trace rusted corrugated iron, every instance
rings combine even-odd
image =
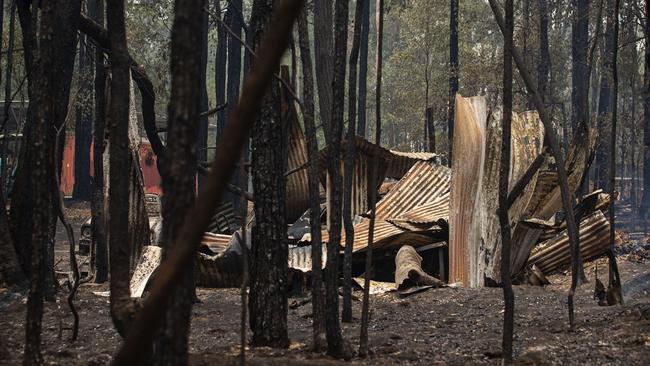
[[[388,159],[388,164],[386,174],[387,177],[399,179],[405,175],[415,163],[422,161],[423,162],[440,162],[437,154],[426,152],[404,152],[393,150],[389,150],[392,155]]]
[[[206,245],[213,253],[218,254],[224,252],[227,248],[231,240],[231,235],[213,233],[211,232],[205,232],[200,244]]]
[[[309,206],[308,168],[297,169],[306,165],[308,160],[306,140],[296,113],[294,103],[288,103],[290,123],[290,129],[287,170],[291,173],[287,176],[286,189],[286,213],[288,222],[292,222],[299,218],[302,214]]]
[[[457,93],[455,101],[455,114],[452,165],[452,181],[453,187],[450,198],[449,267],[449,283],[460,282],[467,286],[474,286],[478,285],[470,274],[478,255],[477,248],[481,241],[480,236],[479,197],[483,174],[483,166],[485,154],[485,127],[487,116],[487,104],[484,97],[464,98]]]
[[[449,217],[449,192],[447,191],[433,201],[416,207],[406,212],[395,219],[389,220],[394,223],[401,222],[405,222],[413,224],[418,224],[437,223],[441,220],[448,223]]]
[[[596,211],[581,222],[579,232],[580,248],[583,258],[587,260],[605,253],[609,250],[609,235],[610,227],[609,223],[601,211]],[[568,238],[567,232],[565,229],[561,234],[540,244],[538,250],[528,259],[528,265],[534,265],[540,269],[543,273],[547,274],[570,264],[571,259],[570,244]],[[620,244],[620,237],[616,237],[617,244]]]

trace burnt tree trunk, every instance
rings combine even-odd
[[[600,89],[599,93],[598,114],[597,126],[598,132],[598,139],[596,143],[596,186],[602,188],[606,191],[610,191],[609,182],[609,158],[611,154],[610,148],[611,132],[611,122],[613,105],[612,90],[611,84],[613,80],[613,61],[614,45],[616,41],[614,38],[614,29],[613,8],[615,0],[606,0],[606,30],[604,34],[604,48],[602,52]]]
[[[359,352],[359,356],[366,357],[368,354],[368,335],[369,313],[369,299],[370,280],[372,273],[372,251],[375,222],[377,192],[375,187],[377,187],[377,177],[379,169],[379,156],[377,150],[373,155],[371,165],[369,186],[373,188],[370,191],[370,220],[368,232],[368,245],[366,249],[366,256],[362,310],[360,331]],[[384,0],[377,0],[376,3],[376,65],[377,75],[375,89],[375,118],[375,143],[381,146],[381,129],[382,125],[381,112],[381,103],[383,56],[383,35],[384,13]]]
[[[207,35],[201,31],[206,30],[208,24],[204,23],[207,13],[196,10],[204,8],[204,0],[177,0],[175,4],[175,14],[172,32],[171,55],[171,73],[172,77],[170,102],[168,108],[168,136],[167,143],[168,159],[161,172],[163,193],[162,202],[163,223],[161,239],[163,250],[163,260],[168,257],[173,243],[177,242],[178,233],[185,217],[195,200],[195,179],[197,152],[197,128],[194,123],[199,117],[203,107],[201,97],[205,90],[204,69],[207,58],[205,46],[202,42],[207,42]],[[189,266],[185,267],[180,286],[175,290],[165,314],[162,329],[155,344],[154,363],[160,365],[187,365],[191,308],[194,298],[194,262]]]
[[[228,105],[226,111],[228,116],[234,109],[238,100],[241,81],[242,46],[240,42],[232,37],[228,37],[227,75],[227,101]],[[226,22],[232,30],[234,34],[241,38],[242,30],[244,26],[242,16],[240,12],[242,8],[242,0],[232,0],[228,2],[228,6],[225,18]],[[245,191],[248,191],[248,177],[247,170],[243,169],[243,174],[235,174],[232,179],[231,183],[241,188]],[[246,206],[241,204],[241,200],[232,195],[233,206],[243,218],[246,214]],[[244,161],[247,162],[249,154],[249,144],[247,143],[244,149]]]
[[[10,233],[8,217],[6,211],[6,204],[3,191],[0,188],[0,284],[7,286],[21,286],[26,285],[25,276],[20,266]]]
[[[367,99],[367,86],[368,64],[370,15],[370,0],[365,0],[363,3],[363,8],[361,24],[360,43],[359,68],[358,112],[357,135],[364,137],[366,137],[366,119],[367,113],[366,109]]]
[[[351,288],[352,253],[354,238],[354,232],[352,212],[352,191],[353,171],[356,157],[355,144],[355,132],[357,109],[357,66],[359,55],[359,49],[361,25],[361,21],[364,5],[368,0],[357,0],[356,3],[353,38],[349,61],[348,96],[348,111],[347,150],[345,160],[344,169],[343,213],[343,217],[346,236],[343,272],[344,276],[343,291],[343,308],[341,318],[342,322],[352,322]]]
[[[23,1],[17,2],[19,17],[23,35],[24,62],[28,83],[28,93],[32,102],[37,99],[32,95],[37,92],[37,69],[42,62],[48,63],[48,71],[57,70],[57,72],[47,74],[51,79],[50,94],[53,112],[49,119],[49,132],[52,136],[47,141],[48,156],[53,156],[56,130],[61,129],[68,112],[69,93],[74,67],[77,43],[77,27],[81,5],[81,0],[55,2],[50,18],[53,29],[47,30],[52,32],[51,46],[53,50],[51,59],[40,57],[42,45],[35,40],[42,35],[36,33],[42,28],[32,23],[38,10]],[[34,102],[29,104],[27,121],[23,131],[23,138],[27,143],[22,143],[16,174],[10,216],[12,236],[21,265],[26,274],[30,274],[30,258],[32,237],[34,232],[34,215],[35,203],[32,196],[36,188],[30,176],[35,161],[33,145],[26,141],[31,141],[32,128],[36,107]],[[53,300],[57,282],[54,275],[54,241],[50,240],[46,245],[44,256],[45,295],[48,300]],[[53,239],[55,232],[56,216],[53,211],[55,202],[53,199],[49,206],[49,237]],[[62,155],[54,156],[54,163],[60,166],[62,162]],[[35,54],[39,54],[39,58],[35,59]]]
[[[538,90],[544,102],[546,103],[550,100],[549,91],[550,54],[548,28],[549,26],[549,17],[548,0],[538,0],[539,22],[539,57],[537,79]]]
[[[459,51],[458,38],[459,0],[450,0],[450,52],[449,75],[449,88],[448,111],[448,121],[447,125],[448,131],[448,160],[451,167],[452,155],[453,128],[455,109],[455,96],[459,88],[459,62],[458,55]]]
[[[348,0],[335,0],[334,33],[335,37],[334,42],[333,57],[334,65],[332,79],[331,119],[329,123],[330,142],[327,157],[328,200],[327,207],[329,238],[327,249],[327,262],[324,275],[326,312],[325,310],[328,354],[335,357],[344,357],[344,343],[341,333],[339,314],[338,284],[339,274],[339,266],[338,259],[341,234],[342,182],[340,167],[341,156],[341,143],[344,114],[347,37],[348,25]]]
[[[644,84],[643,86],[645,93],[643,100],[643,108],[644,112],[643,119],[643,176],[643,196],[641,206],[642,217],[647,220],[650,209],[650,44],[646,43],[644,53]],[[646,19],[650,19],[650,0],[646,0],[644,10]],[[646,38],[650,36],[650,22],[646,21],[644,27],[644,34]],[[647,231],[647,224],[644,224],[644,231]]]
[[[95,271],[94,283],[102,283],[108,280],[108,253],[106,223],[106,209],[104,197],[105,184],[104,179],[104,157],[106,129],[106,72],[103,59],[104,55],[101,47],[95,48],[94,103],[93,166],[93,190],[91,203],[92,223],[92,255],[91,262],[94,258],[93,267]],[[104,0],[91,0],[89,4],[89,12],[92,18],[101,25],[104,26]]]
[[[513,75],[512,58],[514,25],[513,0],[506,0],[505,7],[505,15],[503,83],[503,109],[501,151],[499,178],[499,192],[498,196],[499,204],[498,212],[501,234],[501,280],[503,291],[505,307],[503,324],[502,355],[504,362],[508,364],[512,364],[513,354],[514,302],[514,295],[510,273],[511,241],[511,231],[508,210],[508,188],[511,158],[511,129],[513,96],[512,89]]]
[[[40,347],[44,289],[49,272],[53,272],[52,265],[48,263],[54,239],[53,222],[56,218],[54,214],[52,187],[52,182],[58,158],[54,153],[54,146],[56,130],[61,128],[67,112],[68,93],[74,60],[74,51],[76,47],[76,27],[81,6],[81,1],[52,2],[42,4],[40,10],[40,25],[31,23],[34,8],[29,9],[26,4],[19,5],[23,16],[28,17],[30,24],[22,30],[29,38],[28,45],[36,47],[36,42],[30,43],[38,38],[38,49],[25,50],[26,55],[34,51],[38,52],[38,58],[29,60],[26,64],[29,71],[28,81],[29,85],[31,125],[25,140],[23,155],[29,157],[22,167],[31,186],[27,193],[30,206],[21,206],[22,213],[31,215],[30,223],[33,229],[27,233],[18,231],[17,236],[22,239],[29,236],[30,240],[23,243],[31,250],[30,288],[27,305],[25,352],[24,365],[37,365],[42,363]],[[61,72],[51,73],[53,67]],[[38,25],[39,35],[35,33]]]
[[[332,111],[333,85],[334,61],[332,53],[334,48],[333,33],[333,23],[334,25],[332,10],[333,2],[330,0],[314,0],[314,38],[315,60],[315,72],[318,91],[318,96],[320,120],[323,127],[326,144],[329,144],[331,139]]]
[[[286,181],[284,177],[287,167],[288,128],[281,117],[280,92],[278,82],[273,82],[263,97],[261,108],[252,132],[252,172],[255,201],[254,205],[256,224],[252,230],[252,241],[249,306],[253,345],[286,348],[289,344],[287,332],[287,264],[288,250],[286,236],[286,211],[285,207]],[[253,4],[250,25],[254,47],[258,48],[270,22],[274,0],[255,0]],[[253,68],[258,60],[252,59]]]
[[[201,47],[199,77],[200,80],[198,96],[200,103],[199,102],[200,115],[196,117],[198,120],[198,124],[196,144],[196,160],[199,162],[208,162],[208,128],[209,120],[208,116],[201,114],[209,109],[209,102],[206,81],[207,83],[208,48],[209,16],[207,12],[202,10],[206,2],[202,0],[200,8],[194,10],[201,14],[200,22],[201,24],[199,41]],[[198,179],[199,187],[203,186],[204,176],[199,174]],[[217,103],[223,103],[221,100]]]
[[[585,125],[588,126],[589,110],[588,98],[589,86],[589,70],[587,57],[589,42],[588,36],[589,26],[589,0],[572,0],[573,9],[572,16],[572,89],[571,97],[572,105],[572,130],[574,139],[578,132],[586,131]]]
[[[322,251],[319,189],[318,144],[315,124],[314,89],[314,80],[310,46],[309,42],[308,17],[308,11],[304,7],[298,22],[299,41],[303,80],[303,98],[305,131],[307,142],[309,164],[308,169],[308,176],[310,211],[310,226],[312,250],[312,294],[314,350],[318,352],[325,348],[325,334],[324,301],[322,263]]]
[[[227,33],[225,28],[220,23],[217,27],[217,47],[215,59],[215,86],[216,106],[226,102],[226,75],[227,53]],[[223,134],[226,124],[226,119],[227,115],[225,110],[217,111],[217,134],[216,143],[219,144],[219,139]],[[215,0],[215,13],[221,17],[221,0]]]
[[[92,191],[90,172],[90,150],[92,139],[92,101],[91,96],[92,58],[91,54],[92,50],[85,35],[80,35],[81,39],[79,43],[78,78],[80,84],[75,113],[76,117],[75,121],[74,174],[73,199],[86,201],[90,199]]]

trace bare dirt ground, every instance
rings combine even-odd
[[[619,263],[626,299],[625,306],[600,307],[593,299],[595,262],[588,263],[585,268],[590,282],[581,286],[576,297],[576,332],[568,331],[566,296],[571,274],[562,272],[549,277],[553,285],[544,287],[516,286],[515,356],[519,364],[538,365],[569,364],[606,364],[645,365],[650,363],[650,261],[638,253],[621,256]],[[370,347],[371,353],[367,359],[353,359],[350,363],[375,365],[396,364],[430,365],[435,364],[499,364],[503,305],[501,288],[466,289],[458,288],[434,289],[403,298],[392,292],[371,296]],[[65,302],[66,290],[62,288],[55,303],[46,303],[43,324],[43,347],[46,363],[54,365],[105,365],[121,341],[111,322],[108,298],[93,293],[107,291],[107,285],[86,284],[81,287],[76,301],[81,317],[79,340],[73,343],[69,341],[72,318]],[[190,347],[192,365],[235,365],[238,353],[240,310],[239,289],[197,289],[200,302],[194,306]],[[311,305],[291,306],[300,303],[300,299],[291,298],[288,318],[291,346],[288,350],[248,349],[249,365],[329,365],[348,364],[311,352]],[[26,295],[0,288],[0,364],[19,364],[22,359]],[[361,303],[354,301],[354,323],[343,325],[344,333],[355,349],[358,344]],[[597,261],[601,280],[606,284],[606,260]],[[77,228],[83,220],[80,214],[72,220]],[[59,243],[57,249],[65,254],[65,243]],[[61,262],[58,269],[65,271],[68,264]]]

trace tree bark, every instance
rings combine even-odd
[[[372,273],[372,251],[375,221],[377,193],[376,191],[379,167],[379,159],[378,152],[374,152],[372,159],[370,182],[370,208],[371,212],[368,233],[368,246],[366,249],[366,258],[364,282],[364,287],[360,333],[359,352],[360,356],[365,357],[368,355],[368,334],[369,312],[369,298],[370,280]],[[375,143],[381,146],[381,99],[383,56],[383,34],[384,12],[384,0],[376,0],[376,30],[377,34],[376,41],[376,68],[377,72],[376,85],[376,110]]]
[[[42,29],[34,21],[38,11],[25,2],[19,1],[17,5],[23,36],[23,45],[29,93],[31,102],[28,108],[27,122],[23,130],[23,138],[26,143],[22,143],[16,174],[10,216],[12,235],[21,265],[26,274],[31,276],[30,263],[31,243],[35,228],[33,212],[36,206],[33,195],[36,189],[34,182],[30,177],[35,161],[33,144],[29,143],[32,139],[32,126],[36,117],[36,98],[33,94],[38,93],[36,77],[42,60],[48,64],[48,71],[57,70],[57,72],[47,74],[51,79],[50,93],[53,112],[48,131],[51,135],[45,147],[50,157],[54,154],[54,136],[64,123],[68,111],[69,93],[72,78],[77,40],[76,34],[80,11],[81,0],[55,2],[54,8],[48,16],[53,28],[51,42],[46,45],[53,48],[52,57],[48,59],[41,56],[42,45],[35,40],[42,35],[35,32]],[[43,253],[44,257],[45,295],[48,300],[53,300],[57,284],[54,274],[54,248],[53,241],[46,243],[46,249]],[[54,199],[49,206],[49,221],[50,238],[54,238],[56,218],[54,211]],[[60,165],[62,161],[62,155],[54,157],[54,163]],[[34,58],[35,53],[39,55],[39,60]]]
[[[572,91],[571,95],[572,105],[572,127],[574,138],[579,131],[587,131],[589,112],[588,96],[589,86],[589,70],[587,57],[587,53],[589,42],[588,36],[589,20],[589,0],[572,0],[573,9],[572,18]]]
[[[644,86],[645,94],[643,100],[643,107],[644,111],[643,120],[643,131],[644,135],[643,140],[643,195],[641,206],[642,217],[646,223],[650,209],[650,45],[646,43],[644,54]],[[646,19],[650,19],[650,0],[646,0],[644,10]],[[650,37],[650,22],[646,21],[644,28],[644,34],[646,38]],[[644,231],[647,231],[647,224],[644,224]]]
[[[610,192],[609,179],[609,158],[611,154],[610,147],[611,135],[610,137],[613,102],[611,84],[614,78],[613,71],[613,63],[614,45],[616,41],[614,38],[614,26],[613,11],[615,0],[605,0],[607,8],[605,12],[606,16],[606,30],[604,35],[604,48],[602,53],[601,66],[601,75],[599,96],[597,128],[598,130],[598,139],[596,143],[596,186],[601,187],[606,191]]]
[[[357,65],[359,56],[361,23],[364,5],[368,0],[357,0],[355,9],[354,28],[353,38],[349,61],[348,96],[348,114],[347,149],[344,166],[343,212],[343,217],[346,236],[343,272],[344,276],[343,291],[343,308],[341,318],[342,322],[352,322],[351,285],[352,255],[354,236],[354,232],[352,212],[352,189],[353,171],[356,158],[355,143],[355,131],[357,112]]]
[[[81,40],[79,44],[78,79],[80,84],[75,113],[76,117],[75,123],[74,170],[74,174],[73,199],[86,201],[90,199],[92,191],[90,172],[90,150],[92,139],[92,113],[91,98],[92,94],[91,90],[92,64],[91,49],[85,35],[81,35]]]
[[[511,241],[511,232],[508,211],[508,191],[511,157],[511,132],[513,96],[512,89],[513,76],[512,69],[512,58],[514,23],[513,0],[506,0],[505,7],[505,15],[503,85],[503,110],[501,148],[499,183],[499,206],[498,211],[501,234],[501,280],[503,291],[505,307],[503,324],[502,357],[505,364],[511,364],[513,357],[514,300],[514,295],[510,273]]]
[[[328,217],[329,239],[327,250],[327,262],[324,275],[326,312],[326,331],[328,347],[328,354],[334,357],[343,357],[345,352],[344,342],[341,333],[339,310],[338,288],[339,270],[338,258],[341,235],[342,181],[340,168],[341,154],[341,143],[344,114],[346,62],[348,19],[348,0],[336,0],[335,4],[333,60],[334,64],[331,87],[332,93],[329,126],[330,141],[327,154],[328,194],[327,213]],[[329,24],[326,30],[331,30]],[[332,55],[331,50],[328,58]]]
[[[20,197],[25,197],[29,200],[28,205],[19,206],[22,210],[21,215],[30,215],[30,232],[18,230],[13,238],[30,239],[21,243],[31,251],[30,288],[27,305],[25,352],[24,365],[37,365],[43,363],[40,348],[44,287],[53,265],[49,263],[52,244],[54,237],[53,226],[54,213],[52,189],[52,182],[58,157],[54,156],[54,146],[56,129],[61,129],[67,111],[68,91],[72,74],[76,44],[76,26],[81,6],[81,1],[51,2],[41,3],[40,14],[39,35],[35,33],[36,24],[32,23],[34,8],[30,10],[27,4],[21,4],[22,20],[29,20],[29,24],[23,28],[29,46],[37,46],[35,41],[38,36],[38,59],[32,59],[25,63],[29,70],[30,120],[31,126],[26,132],[23,155],[29,158],[22,166],[23,176],[30,185],[29,190],[22,190]],[[26,55],[35,49],[24,50]],[[56,73],[51,72],[53,67],[60,71]]]
[[[195,9],[195,11],[201,14],[200,23],[201,23],[199,40],[201,48],[200,61],[200,82],[199,89],[200,93],[198,93],[200,113],[198,119],[198,124],[196,146],[197,151],[195,156],[198,162],[204,162],[208,161],[208,128],[209,120],[208,116],[201,113],[209,109],[209,103],[207,87],[208,44],[209,22],[209,14],[202,10],[205,5],[206,1],[202,1],[200,9]],[[204,177],[199,174],[198,179],[199,188],[203,185]],[[216,103],[223,103],[223,101],[219,101]]]
[[[93,169],[93,193],[91,202],[92,224],[92,246],[95,274],[94,283],[102,283],[108,280],[108,253],[106,223],[106,210],[104,196],[105,185],[104,178],[104,152],[106,145],[105,141],[106,131],[106,72],[103,60],[104,53],[100,47],[95,47],[95,53],[94,100]],[[89,4],[89,12],[93,20],[104,26],[104,0],[92,0]]]
[[[357,135],[364,137],[366,137],[366,119],[367,113],[366,109],[367,99],[367,86],[368,64],[369,39],[370,15],[370,0],[365,0],[363,6],[363,10],[361,23],[360,44],[359,77],[358,117],[357,130]]]
[[[549,17],[548,0],[538,0],[539,18],[539,46],[540,48],[538,68],[538,90],[544,102],[546,103],[551,99],[549,95],[550,60],[549,37],[548,33]]]
[[[7,286],[17,286],[21,287],[27,284],[25,276],[20,266],[10,233],[8,217],[6,211],[6,204],[3,191],[0,188],[0,284]]]
[[[318,97],[320,116],[320,120],[323,127],[326,144],[329,144],[331,139],[332,111],[333,87],[334,60],[332,54],[334,48],[333,33],[333,23],[332,8],[333,2],[330,0],[314,0],[314,37],[316,82],[318,90]]]
[[[207,31],[206,12],[196,10],[203,8],[205,0],[176,0],[175,5],[175,13],[172,31],[171,58],[171,94],[168,109],[168,141],[167,146],[169,157],[161,172],[163,190],[162,205],[163,222],[161,240],[163,251],[163,261],[168,256],[173,245],[177,242],[179,230],[187,213],[195,201],[195,183],[197,152],[197,127],[193,122],[197,120],[204,107],[201,95],[205,93],[204,67],[207,60],[207,34],[201,31]],[[191,308],[194,298],[194,262],[184,269],[180,285],[175,291],[163,320],[163,327],[155,344],[154,365],[187,365]]]
[[[459,0],[450,0],[450,42],[449,87],[448,112],[448,160],[451,167],[452,155],[453,127],[455,108],[455,96],[459,88],[459,65],[458,54],[459,50],[458,39],[458,28],[459,6]]]
[[[286,211],[285,207],[286,181],[284,177],[287,165],[288,130],[285,121],[281,118],[279,85],[275,81],[267,90],[262,101],[261,109],[252,132],[252,172],[255,201],[254,205],[256,224],[252,230],[252,243],[249,311],[253,345],[286,348],[289,344],[287,332],[287,264],[288,250],[286,236]],[[255,0],[253,4],[250,25],[254,47],[258,48],[264,33],[268,32],[274,0]],[[253,59],[253,69],[260,59]]]
[[[307,143],[309,164],[308,169],[308,176],[310,211],[310,226],[312,250],[312,295],[314,351],[319,352],[325,348],[325,334],[324,301],[322,263],[322,253],[319,187],[318,146],[315,123],[314,98],[314,80],[308,26],[308,12],[304,7],[298,22],[299,41],[303,80],[303,90],[304,120]]]
[[[217,25],[217,47],[215,59],[215,82],[216,104],[219,105],[226,102],[226,74],[227,52],[227,33],[222,25]],[[217,140],[217,145],[225,129],[226,123],[226,111],[222,110],[217,113]],[[220,0],[215,0],[215,13],[220,16],[221,10]]]

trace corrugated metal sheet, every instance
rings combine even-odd
[[[409,213],[409,211],[420,208],[426,212],[427,208],[422,208],[423,205],[431,204],[439,200],[438,205],[444,206],[444,201],[449,199],[451,173],[449,168],[441,165],[435,165],[424,162],[417,162],[377,205],[376,212],[376,217],[380,218],[403,219],[402,215]],[[437,220],[431,218],[430,222]]]
[[[449,192],[447,192],[442,194],[433,201],[416,207],[395,219],[391,219],[391,222],[406,222],[416,224],[436,223],[442,220],[448,223],[449,217]]]
[[[231,235],[220,234],[208,232],[205,232],[203,237],[201,243],[205,245],[212,251],[217,254],[224,252],[227,248],[231,240]]]
[[[386,175],[388,177],[398,179],[404,176],[414,164],[420,161],[429,162],[439,162],[437,154],[425,152],[404,152],[393,150],[389,150],[392,155],[389,157]]]
[[[306,273],[311,272],[312,268],[312,263],[311,259],[312,249],[311,245],[306,246],[289,246],[288,257],[288,268]],[[322,244],[322,268],[324,268],[326,264],[327,258],[327,246]]]
[[[290,129],[287,171],[292,172],[288,175],[286,185],[286,213],[288,222],[293,222],[301,216],[309,206],[308,168],[294,170],[305,165],[308,161],[306,140],[296,113],[293,103],[289,103],[290,112]]]
[[[608,221],[601,211],[597,211],[583,220],[580,225],[580,249],[584,260],[586,260],[605,253],[609,250],[609,236],[610,226]],[[554,238],[550,239],[539,245],[539,249],[530,257],[527,264],[537,266],[541,271],[547,274],[570,264],[571,257],[570,250],[570,245],[566,230]],[[620,243],[620,237],[616,236],[616,242]]]

